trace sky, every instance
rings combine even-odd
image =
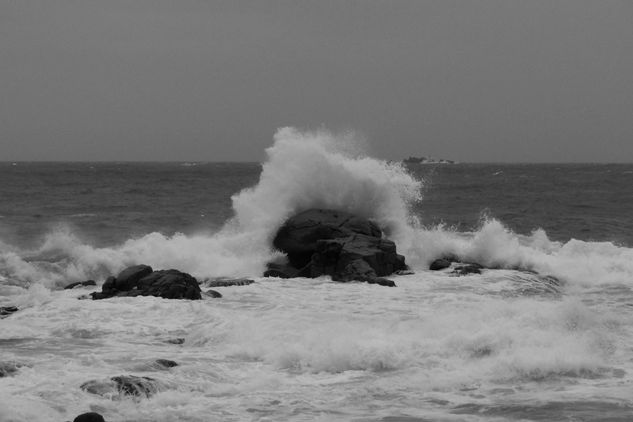
[[[434,1],[326,1],[88,0],[0,1],[0,161],[36,160],[89,161],[262,161],[278,127],[354,131],[367,142],[370,155],[385,159],[399,159],[412,155],[452,159],[464,162],[633,162],[633,1],[603,0],[514,1],[510,0]]]

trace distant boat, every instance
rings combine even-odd
[[[456,164],[456,161],[452,160],[442,159],[437,159],[430,157],[417,157],[411,156],[401,161],[406,164]]]

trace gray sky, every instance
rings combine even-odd
[[[633,2],[629,0],[501,1],[255,1],[251,2],[107,0],[0,0],[0,160],[154,160],[261,161],[277,127],[355,129],[367,138],[374,156],[395,160],[410,155],[429,155],[466,161],[561,161],[633,162]]]

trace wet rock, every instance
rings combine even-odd
[[[296,268],[302,268],[310,262],[312,255],[316,250],[316,244],[318,240],[346,237],[352,234],[360,234],[380,238],[382,233],[379,227],[374,223],[345,212],[323,209],[311,209],[300,213],[288,219],[278,231],[273,241],[273,246],[287,254],[290,264]]]
[[[88,280],[84,281],[71,283],[65,286],[64,289],[73,289],[77,287],[97,286],[95,285],[97,285],[95,281],[93,280]]]
[[[237,286],[241,286],[248,285],[254,283],[254,280],[243,278],[237,279],[221,279],[208,281],[208,282],[204,284],[208,287],[220,287]]]
[[[174,367],[179,366],[178,363],[172,360],[164,359],[158,359],[151,364],[152,368],[157,369],[168,369]]]
[[[20,367],[24,366],[23,365],[19,363],[13,362],[0,362],[0,378],[10,376],[16,373]]]
[[[190,275],[173,269],[168,270],[156,271],[142,278],[138,282],[138,288],[144,296],[148,295],[171,299],[187,299],[196,300],[201,299],[201,290],[196,279]]]
[[[203,293],[207,296],[214,298],[222,298],[222,294],[214,290],[210,289],[206,291]]]
[[[88,412],[90,413],[85,413],[78,416],[72,421],[74,422],[105,422],[103,416],[97,413],[93,412]]]
[[[128,291],[133,289],[142,278],[151,274],[153,270],[150,266],[144,265],[136,265],[125,269],[119,273],[114,282],[114,289],[121,291]]]
[[[155,271],[151,271],[151,267],[143,265],[127,268],[116,278],[110,276],[102,286],[102,292],[94,292],[91,295],[94,300],[115,297],[155,296],[170,299],[184,299],[197,300],[201,299],[201,290],[197,280],[190,275],[174,269]]]
[[[462,276],[472,274],[481,274],[481,270],[485,268],[481,265],[476,263],[469,263],[465,264],[461,264],[456,266],[451,273],[455,275]]]
[[[450,267],[451,263],[449,260],[442,258],[434,260],[431,264],[430,263],[429,269],[433,271],[436,271],[444,269]]]
[[[7,307],[0,307],[0,318],[8,316],[18,311],[20,309],[14,306],[9,306]]]
[[[298,277],[317,277],[328,274],[335,281],[368,281],[408,269],[403,256],[397,254],[394,242],[383,238],[380,228],[373,222],[348,213],[333,210],[313,209],[298,214],[288,219],[278,231],[273,242],[274,247],[287,254],[288,264],[270,262],[264,276],[287,278]],[[375,284],[388,285],[396,283],[381,282]]]
[[[169,339],[165,341],[167,343],[181,345],[179,344],[184,344],[185,340],[185,338],[175,338],[173,339]]]
[[[129,375],[115,376],[105,381],[92,380],[85,383],[80,386],[81,389],[89,393],[102,396],[111,397],[118,395],[138,397],[145,397],[149,398],[157,392],[163,389],[162,385],[156,380],[152,378]]]

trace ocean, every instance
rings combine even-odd
[[[0,319],[0,366],[15,368],[0,379],[0,422],[65,421],[90,410],[103,414],[107,421],[366,421],[377,422],[472,421],[633,421],[633,164],[442,164],[406,165],[371,158],[331,134],[280,130],[263,163],[0,162],[0,307],[16,306],[20,310]],[[261,278],[266,262],[280,255],[271,249],[272,236],[288,216],[311,207],[342,209],[376,221],[405,257],[414,274],[393,276],[397,288],[359,283],[336,283],[327,278]],[[220,278],[248,277],[256,281],[248,286],[217,287],[223,298],[189,301],[142,297],[83,300],[77,298],[99,289],[106,277],[137,263],[159,269],[178,268],[204,281]],[[92,394],[79,388],[83,383],[121,375],[147,376],[159,381],[159,391],[149,398]],[[432,260],[450,254],[488,267],[480,274],[461,276],[427,269]],[[94,279],[99,286],[64,290],[66,283]],[[170,359],[179,365],[168,369],[151,365],[157,359]]]

